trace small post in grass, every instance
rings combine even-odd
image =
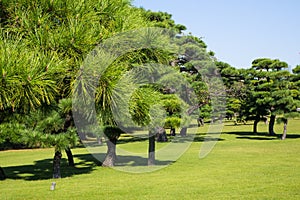
[[[53,190],[51,191],[55,190],[56,182],[52,182],[51,187],[50,185],[50,190]]]

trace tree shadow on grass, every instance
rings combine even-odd
[[[21,179],[28,181],[41,180],[45,180],[52,179],[52,168],[53,164],[52,159],[44,159],[33,162],[35,163],[33,164],[14,166],[2,167],[6,175],[6,179],[12,179],[16,180]],[[95,170],[97,167],[102,165],[100,158],[104,158],[106,154],[102,153],[90,154],[82,154],[74,155],[74,159],[76,157],[75,166],[73,167],[68,166],[68,162],[66,158],[62,158],[61,163],[61,174],[62,178],[72,177],[78,175],[84,174],[88,174]],[[117,155],[116,166],[147,166],[148,160],[146,157],[127,155],[129,156],[121,155]],[[174,162],[173,161],[167,160],[156,160],[154,165],[161,166],[168,165]]]
[[[225,139],[215,137],[205,136],[197,136],[194,138],[194,142],[203,142],[208,141],[206,142],[211,141],[224,141]]]
[[[139,156],[125,156],[121,155],[123,156],[117,156],[116,166],[148,166],[148,158]],[[157,160],[156,158],[155,163],[156,166],[161,166],[168,165],[174,162],[175,161],[167,160]]]
[[[223,132],[223,134],[233,135],[244,136],[269,136],[267,132],[263,132],[254,134],[253,132],[247,131],[234,131],[232,132]]]
[[[133,136],[129,137],[125,138],[127,137],[118,140],[118,144],[123,144],[137,142],[141,142],[149,140],[149,139],[148,135],[144,135],[146,136],[138,136],[140,137]]]
[[[270,140],[276,140],[279,138],[277,137],[262,137],[248,136],[239,136],[235,138],[239,139],[243,139],[254,140],[267,140],[265,141]]]
[[[288,133],[286,137],[288,139],[299,139],[300,138],[300,134],[290,134]],[[280,136],[281,138],[281,135]]]
[[[258,133],[254,134],[253,132],[225,132],[222,134],[235,135],[236,135],[236,138],[239,139],[257,140],[277,140],[281,139],[282,134],[270,135],[266,132]],[[300,134],[287,134],[286,140],[287,139],[296,139],[300,138]]]
[[[21,179],[30,181],[35,180],[41,180],[52,179],[53,159],[44,159],[42,160],[36,160],[33,164],[14,166],[2,167],[6,175],[6,179]],[[94,169],[99,163],[94,159],[92,155],[86,154],[81,154],[77,155],[74,155],[74,158],[77,158],[77,162],[76,162],[74,167],[68,166],[68,162],[66,158],[62,158],[61,163],[61,174],[62,178],[71,177],[77,175],[91,173]]]
[[[148,166],[148,154],[145,152],[146,153],[142,154],[144,156],[138,155],[123,155],[117,154],[116,163],[115,161],[115,166]],[[88,160],[88,159],[93,160],[99,164],[97,165],[101,165],[105,158],[106,153],[95,153],[91,154],[88,154],[84,155],[85,159]],[[167,165],[173,162],[174,161],[168,160],[162,160],[156,159],[154,164],[158,166]]]
[[[208,141],[206,142],[213,141],[223,141],[226,139],[220,138],[221,134],[219,133],[211,133],[207,135],[208,134],[202,133],[196,133],[194,138],[193,141],[196,142],[203,142]]]

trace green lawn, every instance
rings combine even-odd
[[[275,137],[266,137],[267,126],[261,123],[258,128],[261,134],[255,135],[251,134],[251,125],[232,126],[232,123],[226,123],[220,139],[210,154],[203,159],[199,159],[199,152],[207,126],[199,128],[195,141],[181,158],[166,168],[152,172],[136,174],[124,172],[108,168],[101,168],[85,148],[79,148],[73,149],[76,164],[76,168],[70,168],[66,165],[65,154],[62,166],[62,179],[55,180],[51,179],[51,172],[53,149],[22,150],[4,151],[0,152],[0,164],[9,177],[4,181],[0,181],[0,199],[135,199],[268,199],[300,199],[300,120],[291,120],[288,126],[288,138],[282,141]],[[125,143],[119,144],[122,148],[139,152],[143,149],[147,151],[147,139],[131,143]],[[54,180],[57,184],[56,189],[52,192],[49,187]],[[279,134],[282,130],[282,125],[276,125],[275,130]]]

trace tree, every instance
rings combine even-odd
[[[75,146],[78,142],[78,138],[76,130],[74,126],[71,110],[72,103],[71,99],[62,99],[57,106],[52,106],[50,113],[48,112],[36,111],[32,113],[24,123],[26,124],[26,128],[23,132],[22,136],[24,143],[31,147],[37,148],[38,147],[54,147],[53,170],[53,178],[61,178],[60,163],[62,156],[62,151],[65,150],[68,158],[69,166],[74,166],[74,162],[71,147]]]
[[[269,135],[275,135],[274,128],[275,121],[276,115],[291,112],[290,108],[294,107],[295,105],[294,99],[292,95],[290,84],[290,72],[283,70],[288,67],[287,63],[283,62],[279,60],[273,60],[265,58],[261,58],[253,61],[252,64],[252,70],[248,71],[251,78],[250,83],[251,92],[248,101],[248,105],[250,106],[250,110],[255,116],[254,128],[254,132],[258,132],[256,128],[257,124],[263,116],[270,114],[269,131]]]
[[[162,103],[166,111],[167,115],[165,123],[165,128],[170,128],[170,134],[173,136],[177,135],[176,134],[176,128],[180,127],[180,120],[181,122],[180,116],[183,107],[183,103],[178,97],[173,94],[164,94],[162,98]]]
[[[135,90],[130,100],[130,111],[131,117],[134,122],[139,125],[148,127],[148,165],[150,166],[155,165],[155,138],[160,134],[165,133],[163,126],[162,121],[164,114],[160,109],[159,105],[161,101],[162,95],[159,91],[155,84],[149,84],[145,85]]]
[[[2,55],[0,61],[0,70],[2,74],[0,77],[0,111],[10,115],[2,115],[2,117],[8,117],[15,113],[26,114],[40,106],[49,104],[54,100],[58,90],[55,80],[52,79],[55,71],[60,72],[59,64],[55,63],[59,58],[54,56],[51,59],[49,54],[42,53],[34,49],[27,48],[25,44],[21,42],[21,37],[17,36],[11,36],[5,35],[5,31],[1,29],[0,41],[1,45],[0,51]],[[52,70],[48,70],[43,66],[51,66]],[[0,122],[5,121],[5,119],[1,118]]]
[[[290,118],[299,117],[299,113],[300,103],[300,65],[298,65],[293,69],[293,73],[291,76],[289,86],[289,91],[290,98],[285,100],[289,100],[289,104],[287,105],[281,104],[281,108],[283,115],[283,117],[280,117],[278,120],[279,123],[283,123],[284,124],[283,133],[281,138],[283,141],[286,137],[287,133],[287,128],[288,118]]]
[[[235,122],[236,125],[238,121],[240,121],[244,120],[243,119],[244,111],[243,106],[245,103],[245,99],[247,95],[246,92],[246,87],[244,83],[245,79],[245,71],[242,69],[237,69],[233,67],[226,63],[218,61],[216,64],[219,70],[222,77],[223,82],[226,88],[227,99],[227,103],[226,114],[227,118],[230,119],[234,118]]]

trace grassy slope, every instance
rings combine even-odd
[[[194,142],[188,150],[177,162],[166,168],[150,173],[136,174],[126,173],[111,169],[99,167],[92,162],[92,158],[85,149],[81,148],[74,149],[76,169],[67,168],[65,158],[62,164],[62,174],[65,178],[58,180],[49,179],[51,171],[46,169],[51,167],[52,149],[24,150],[0,152],[1,165],[11,178],[0,182],[0,199],[193,199],[300,199],[300,131],[299,120],[292,120],[289,125],[289,137],[285,142],[272,137],[267,137],[263,135],[253,135],[246,132],[252,129],[249,125],[233,126],[227,123],[223,130],[228,134],[222,134],[222,139],[205,159],[198,159],[199,152],[202,142]],[[137,148],[147,148],[147,141],[134,142]],[[57,181],[56,191],[50,191],[51,181]],[[264,124],[260,124],[258,130],[262,132],[268,130]],[[274,128],[278,132],[282,131],[281,125]],[[199,132],[205,132],[205,128],[200,128]],[[121,144],[125,148],[129,148],[128,144]]]

